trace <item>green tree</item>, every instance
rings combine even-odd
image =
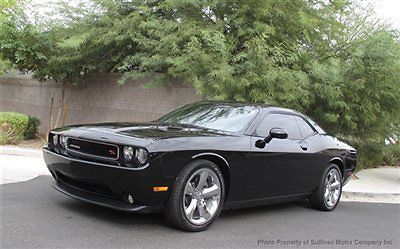
[[[10,12],[15,5],[15,0],[0,0],[0,34],[3,33],[4,33],[3,27],[3,23],[8,20],[9,16],[10,16]],[[10,65],[7,59],[4,58],[0,52],[0,77],[10,66]]]
[[[313,102],[309,107],[309,112],[323,123],[328,130],[335,134],[351,135],[361,139],[389,136],[391,132],[391,124],[399,123],[400,93],[400,46],[396,40],[396,36],[388,32],[382,31],[372,34],[363,41],[359,41],[349,49],[341,53],[338,57],[322,62],[314,62],[310,67],[309,73],[312,83]]]

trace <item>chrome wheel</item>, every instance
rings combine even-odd
[[[219,179],[216,173],[212,170],[208,168],[203,168],[194,172],[190,177],[185,186],[183,200],[183,205],[185,214],[188,221],[195,225],[202,225],[206,223],[214,217],[218,209],[220,203],[221,195],[221,184]]]
[[[326,177],[325,182],[325,187],[324,198],[326,205],[330,208],[335,206],[339,200],[341,188],[341,180],[340,173],[334,168],[329,171],[329,172]]]

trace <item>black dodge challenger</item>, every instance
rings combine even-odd
[[[327,211],[333,210],[338,204],[343,186],[355,170],[357,155],[356,150],[350,146],[329,135],[307,116],[292,110],[264,105],[208,101],[189,104],[170,112],[156,121],[147,123],[108,123],[70,126],[56,129],[50,132],[48,145],[43,150],[45,161],[55,181],[53,187],[63,193],[74,198],[113,209],[136,212],[164,212],[167,218],[174,226],[187,231],[199,231],[207,229],[219,215],[222,209],[231,209],[291,201],[308,198],[312,207]]]

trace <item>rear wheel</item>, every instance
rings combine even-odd
[[[179,175],[176,182],[167,205],[166,216],[170,223],[176,227],[183,230],[195,232],[204,230],[209,227],[218,216],[222,208],[224,200],[224,183],[222,174],[217,166],[212,162],[205,160],[196,160],[185,167]]]
[[[330,164],[325,172],[322,180],[321,181],[320,185],[314,194],[311,196],[310,201],[312,207],[321,210],[326,211],[330,211],[334,209],[338,204],[341,196],[342,188],[342,177],[339,168],[334,164]]]

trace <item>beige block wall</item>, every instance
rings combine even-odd
[[[83,82],[77,86],[67,86],[65,93],[65,97],[68,107],[68,112],[65,124],[93,123],[97,122],[118,121],[148,121],[156,119],[166,113],[177,107],[194,101],[201,100],[201,96],[195,94],[195,90],[191,87],[181,82],[172,82],[169,87],[153,87],[149,88],[144,86],[148,80],[128,81],[124,86],[118,86],[117,83],[120,75],[116,74],[104,74],[88,78]],[[41,133],[46,133],[48,129],[50,106],[51,100],[53,97],[53,126],[61,103],[61,85],[53,81],[49,81],[41,83],[26,76],[18,77],[6,77],[0,78],[0,111],[14,111],[38,117],[42,123],[39,129]]]

